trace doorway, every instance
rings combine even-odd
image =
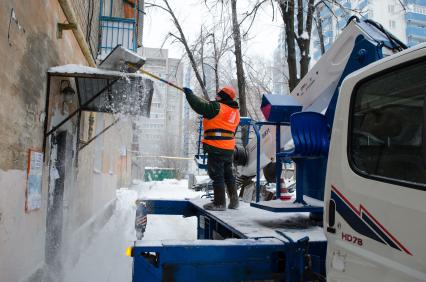
[[[64,224],[63,223],[63,211],[66,170],[67,148],[67,131],[61,131],[53,139],[51,158],[49,168],[48,203],[47,211],[46,228],[45,259],[47,267],[46,280],[49,281],[62,281],[63,268],[61,256],[62,254],[62,233]]]

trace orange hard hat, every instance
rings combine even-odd
[[[222,88],[218,93],[223,92],[228,95],[231,99],[235,99],[236,95],[236,92],[233,87],[229,86],[226,86]]]

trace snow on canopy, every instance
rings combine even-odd
[[[94,75],[113,78],[114,77],[118,78],[133,77],[138,77],[143,78],[143,74],[133,73],[128,73],[97,68],[86,66],[74,64],[66,64],[68,65],[63,65],[49,68],[48,71],[49,74],[69,74],[77,77],[85,77],[85,75],[93,76]]]
[[[153,84],[152,80],[145,78],[142,74],[122,72],[71,64],[48,68],[48,72],[50,76],[57,76],[73,78],[76,80],[81,109],[82,110],[111,113],[119,113],[127,115],[139,115],[149,117],[153,92]],[[104,92],[88,104],[87,102],[100,92]]]

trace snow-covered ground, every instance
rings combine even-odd
[[[190,199],[199,198],[203,192],[195,192],[188,189],[186,180],[167,180],[159,182],[139,182],[130,189],[124,188],[117,190],[117,201],[116,210],[108,222],[95,237],[91,244],[81,255],[77,263],[71,269],[65,270],[65,282],[77,281],[81,282],[90,281],[125,281],[131,281],[132,271],[132,259],[125,256],[125,251],[126,247],[131,246],[136,238],[134,227],[135,211],[135,201],[137,198],[150,199]],[[188,239],[196,239],[196,218],[183,218],[179,216],[153,215],[148,215],[148,221],[145,235],[143,240]]]

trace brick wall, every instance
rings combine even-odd
[[[73,0],[69,2],[73,5],[73,6],[77,19],[79,25],[85,36],[87,42],[91,51],[93,58],[96,58],[98,49],[99,26],[100,4],[100,0]]]

